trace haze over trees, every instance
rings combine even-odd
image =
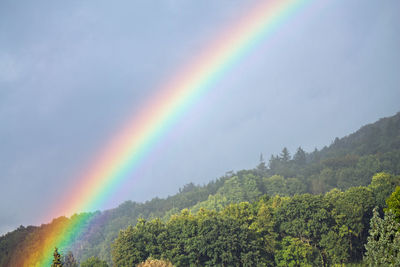
[[[155,198],[144,203],[126,201],[117,208],[101,212],[78,214],[71,218],[59,217],[48,225],[21,227],[0,238],[0,266],[18,266],[20,259],[40,244],[42,236],[56,225],[67,224],[72,220],[88,220],[87,229],[76,241],[72,247],[60,248],[63,261],[73,264],[80,262],[82,266],[91,266],[95,263],[116,266],[130,266],[148,261],[163,260],[177,266],[216,266],[297,266],[301,264],[311,266],[324,266],[363,262],[372,265],[399,266],[400,186],[400,148],[400,113],[363,127],[356,132],[343,138],[336,138],[331,145],[307,154],[301,147],[292,153],[285,147],[279,155],[272,155],[267,163],[262,155],[255,169],[231,172],[205,185],[186,184],[176,195],[163,199]]]

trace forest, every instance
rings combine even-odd
[[[258,165],[251,169],[235,172],[231,171],[205,185],[188,184],[183,186],[178,193],[165,199],[155,198],[144,203],[127,201],[114,209],[89,213],[77,214],[69,218],[64,217],[56,218],[50,223],[39,226],[23,226],[0,237],[0,266],[20,266],[21,260],[38,246],[46,232],[59,225],[82,219],[88,223],[85,232],[76,239],[72,247],[59,248],[59,260],[66,266],[149,266],[146,262],[158,261],[167,266],[332,266],[336,265],[355,266],[400,266],[400,112],[391,117],[381,119],[375,123],[364,126],[354,133],[342,138],[337,138],[328,146],[307,153],[300,147],[292,154],[285,146],[279,155],[271,155],[267,161],[261,153]]]

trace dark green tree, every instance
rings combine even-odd
[[[161,241],[161,237],[165,236],[165,224],[160,219],[156,219],[149,222],[143,219],[139,219],[135,227],[129,226],[127,229],[120,231],[119,235],[112,245],[112,255],[113,261],[116,266],[134,266],[144,261],[151,256],[155,258],[161,258],[161,252],[164,251],[163,245],[165,242]]]
[[[280,160],[278,156],[271,155],[268,166],[269,166],[270,171],[274,174],[276,173],[279,167]]]
[[[257,169],[259,173],[260,175],[261,173],[261,175],[265,173],[267,169],[265,161],[262,153],[261,152],[259,160],[259,164],[257,165]]]
[[[293,158],[294,162],[299,165],[305,165],[306,163],[306,154],[304,150],[300,147],[299,147],[296,152]]]
[[[271,196],[276,195],[284,196],[288,194],[287,189],[286,181],[283,176],[279,175],[274,175],[270,177],[264,177],[263,180],[264,192]]]
[[[285,147],[284,147],[280,155],[280,159],[284,162],[288,162],[291,158],[290,154],[287,148]]]
[[[61,260],[61,255],[59,253],[57,248],[55,248],[53,255],[54,256],[53,261],[51,267],[59,267],[63,266]]]
[[[333,219],[331,216],[331,208],[329,204],[320,194],[316,196],[308,194],[296,195],[276,209],[275,214],[276,227],[279,229],[281,235],[285,236],[289,235],[305,241],[319,251],[320,265],[326,266],[328,263],[326,252],[320,245],[320,243],[322,236],[328,233],[334,223]]]

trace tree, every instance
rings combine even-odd
[[[141,263],[136,266],[139,267],[173,267],[172,263],[169,261],[160,260],[156,259],[149,258],[144,262]]]
[[[302,181],[298,178],[287,178],[286,181],[286,191],[288,195],[303,194],[307,192],[307,186],[304,181]]]
[[[63,266],[61,260],[61,256],[58,252],[58,250],[56,247],[53,254],[54,257],[53,260],[51,267],[59,267]]]
[[[290,154],[287,148],[285,147],[284,147],[280,155],[281,160],[284,162],[288,162],[291,158]]]
[[[355,187],[343,192],[337,189],[333,189],[329,192],[325,194],[325,199],[331,208],[330,213],[335,222],[330,228],[328,233],[323,234],[319,244],[326,252],[329,265],[349,263],[354,261],[358,262],[362,260],[362,256],[364,252],[364,246],[367,240],[368,232],[368,227],[374,204],[374,197],[372,192],[369,188],[363,187]]]
[[[377,205],[377,206],[381,208],[380,213],[385,205],[385,201],[391,194],[395,189],[396,185],[398,185],[398,177],[392,175],[388,173],[382,172],[374,174],[371,181],[371,182],[369,186],[372,190],[374,193]]]
[[[278,156],[271,155],[269,162],[269,169],[270,169],[272,173],[276,173],[279,167],[279,161],[280,161]]]
[[[329,232],[334,223],[333,219],[331,216],[331,208],[329,204],[321,195],[316,195],[305,194],[303,195],[296,195],[280,206],[275,210],[276,225],[282,236],[290,236],[295,237],[309,244],[319,250],[321,260],[320,265],[326,266],[327,262],[326,253],[320,246],[321,237]]]
[[[260,243],[262,244],[261,256],[267,260],[273,262],[273,257],[277,235],[274,230],[274,226],[273,209],[268,201],[269,201],[269,197],[265,194],[260,200],[253,205],[254,209],[253,213],[257,213],[252,218],[253,221],[249,227],[252,230],[256,233]]]
[[[299,165],[305,165],[306,163],[306,154],[304,150],[300,147],[299,147],[293,158],[294,162]]]
[[[78,263],[74,257],[73,253],[70,250],[63,258],[63,266],[66,267],[78,267],[79,264]]]
[[[108,267],[108,266],[107,262],[103,261],[96,257],[90,257],[85,261],[81,263],[81,267]]]
[[[315,248],[314,248],[308,243],[303,241],[298,238],[294,238],[287,235],[282,241],[279,246],[280,248],[275,255],[275,261],[277,266],[288,266],[292,267],[301,266],[313,266],[321,264],[318,260],[318,253]]]
[[[259,164],[257,165],[257,169],[260,173],[261,175],[266,172],[267,169],[265,161],[262,152],[260,155]]]
[[[370,235],[368,238],[368,242],[365,246],[366,250],[365,258],[365,262],[371,266],[400,266],[400,232],[399,234],[400,225],[395,219],[391,211],[386,212],[383,220],[380,217],[376,207],[373,212],[373,216],[371,220],[371,224]]]
[[[162,246],[165,242],[161,240],[161,237],[165,236],[165,224],[159,219],[155,219],[151,221],[147,221],[143,219],[139,219],[135,227],[130,226],[126,229],[121,231],[112,245],[112,255],[113,261],[116,266],[134,266],[144,261],[151,256],[157,258],[161,258],[161,252],[165,250]]]
[[[274,175],[272,176],[263,178],[263,182],[264,190],[267,194],[272,196],[277,194],[282,196],[287,195],[287,190],[286,181],[283,176],[279,175]]]
[[[387,203],[387,207],[386,211],[391,211],[395,217],[396,221],[400,223],[400,187],[398,186],[395,191],[391,194],[389,198],[387,198],[386,203]]]

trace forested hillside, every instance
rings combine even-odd
[[[271,198],[265,194],[257,201],[226,205],[220,212],[201,208],[196,214],[186,210],[164,222],[159,219],[147,220],[139,220],[135,227],[130,226],[119,234],[112,246],[113,263],[117,266],[132,266],[144,261],[149,257],[168,259],[177,266],[296,266],[300,263],[309,266],[325,266],[362,261],[367,241],[370,220],[374,206],[383,207],[379,205],[382,198],[387,198],[393,190],[395,184],[399,184],[400,178],[384,173],[374,175],[371,185],[367,187],[353,187],[343,192],[336,188],[325,194],[314,195],[310,194],[297,194],[292,197],[282,197],[277,195]]]
[[[279,155],[272,155],[267,162],[261,155],[259,163],[254,169],[230,172],[206,185],[187,184],[175,195],[165,199],[155,198],[144,203],[128,201],[113,209],[101,212],[80,214],[71,218],[59,217],[48,225],[21,227],[0,238],[0,266],[18,266],[19,260],[41,242],[41,235],[56,224],[62,224],[84,216],[89,223],[87,230],[71,248],[63,248],[64,255],[69,249],[80,262],[94,256],[116,266],[128,266],[145,261],[148,257],[169,259],[176,266],[199,265],[246,265],[287,266],[301,262],[316,266],[343,263],[360,262],[364,255],[374,207],[378,207],[374,219],[379,222],[379,215],[387,207],[386,200],[400,183],[400,112],[394,116],[382,119],[373,124],[367,125],[349,136],[335,139],[330,146],[308,153],[300,147],[292,154],[284,147]]]

